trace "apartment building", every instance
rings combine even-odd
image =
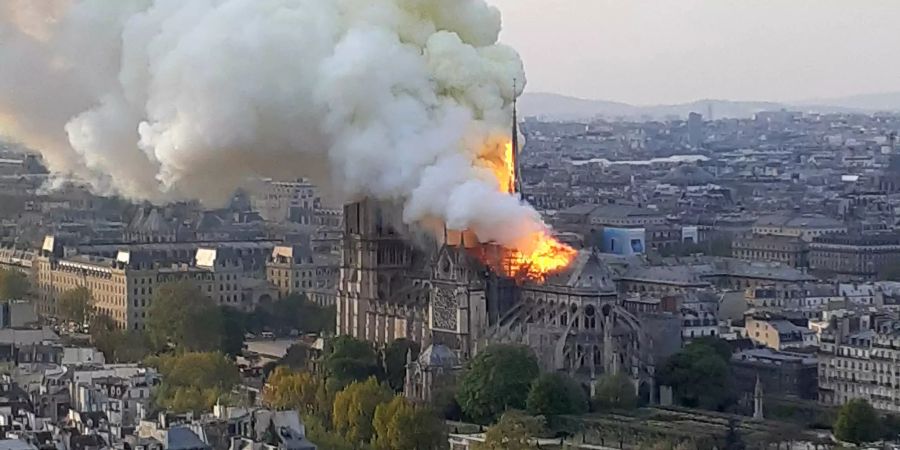
[[[900,233],[889,233],[857,234],[842,234],[822,236],[814,239],[810,246],[809,262],[811,270],[821,275],[844,281],[863,281],[876,279],[881,271],[900,262]]]
[[[748,316],[745,320],[745,326],[747,337],[756,343],[775,350],[783,350],[817,346],[817,335],[813,330],[802,327],[786,319]]]
[[[834,326],[822,331],[818,370],[819,390],[819,401],[824,404],[838,406],[857,398],[865,399],[877,409],[885,411],[900,412],[900,321],[892,317],[879,317],[871,318],[848,317],[837,320]]]
[[[337,281],[339,276],[339,257],[328,254],[314,254],[307,245],[281,245],[274,248],[267,262],[266,272],[267,280],[277,289],[278,298],[283,298],[292,294],[305,294],[309,300],[323,306],[335,305]]]
[[[258,303],[270,300],[273,294],[265,277],[265,259],[275,244],[269,241],[254,241],[211,243],[150,243],[123,245],[111,256],[110,244],[66,248],[52,236],[47,236],[34,263],[38,313],[56,316],[59,296],[72,289],[85,286],[91,293],[93,306],[96,311],[109,316],[122,328],[143,329],[155,290],[160,284],[186,280],[196,284],[201,291],[218,304],[246,310],[251,309]]]

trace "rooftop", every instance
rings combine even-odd
[[[745,361],[749,360],[762,361],[768,361],[782,363],[792,363],[815,364],[817,360],[814,355],[792,352],[778,351],[767,347],[765,348],[758,348],[750,349],[738,352],[732,355],[732,359],[736,361]]]
[[[777,214],[762,216],[755,222],[754,226],[773,226],[791,228],[801,228],[824,229],[840,228],[845,225],[837,220],[823,215],[813,214],[804,214],[800,215],[792,214]]]
[[[854,246],[873,246],[900,245],[900,233],[882,233],[860,234],[830,234],[813,238],[813,244],[851,245]]]

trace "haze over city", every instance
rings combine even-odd
[[[0,450],[778,450],[900,449],[900,60],[897,56],[900,2],[885,0],[0,0]]]
[[[795,102],[885,92],[900,92],[900,58],[896,57],[900,36],[897,26],[900,2],[884,1],[800,0],[727,1],[705,0],[670,1],[666,0],[489,0],[503,12],[502,41],[516,48],[523,58],[529,82],[527,92],[549,92],[585,98],[619,101],[642,105],[678,103],[707,99]]]

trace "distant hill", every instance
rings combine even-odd
[[[819,99],[797,102],[797,106],[806,106],[832,108],[842,108],[848,110],[852,110],[876,112],[884,111],[889,112],[896,112],[900,111],[900,92],[892,92],[888,93],[881,93],[857,95],[844,97]]]
[[[599,100],[590,100],[549,93],[525,93],[519,100],[519,107],[523,115],[547,117],[563,119],[588,118],[598,116],[610,117],[625,116],[638,116],[641,108],[623,103]]]
[[[883,111],[900,111],[900,92],[896,93],[873,94],[831,99],[813,100],[788,104],[769,102],[706,99],[688,103],[669,105],[637,106],[618,102],[584,99],[549,93],[524,93],[519,102],[522,116],[534,116],[554,120],[590,119],[595,117],[653,120],[674,117],[684,118],[692,111],[708,116],[711,110],[714,118],[748,118],[761,111],[773,111],[783,109],[816,112],[860,112],[869,113]]]

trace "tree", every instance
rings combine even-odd
[[[27,277],[22,273],[18,271],[10,269],[0,269],[0,300],[17,299],[21,299],[28,293],[29,285]]]
[[[418,357],[420,350],[420,346],[416,342],[401,338],[393,341],[387,348],[384,355],[384,370],[388,384],[396,392],[402,392],[404,388],[406,372],[407,354],[414,359]]]
[[[158,406],[178,413],[192,411],[197,414],[209,411],[220,397],[228,393],[240,380],[239,372],[233,362],[218,352],[191,352],[178,355],[162,355],[148,358],[148,364],[157,368],[162,376],[162,382],[155,394],[155,401]]]
[[[525,409],[530,385],[539,376],[539,368],[536,358],[528,347],[515,345],[497,344],[488,347],[473,359],[461,379],[457,395],[457,399],[464,414],[472,420],[481,423],[490,423],[507,409]]]
[[[88,330],[91,337],[91,341],[105,356],[108,362],[125,363],[130,363],[142,361],[154,351],[147,335],[135,330],[120,330],[114,320],[103,313],[91,316]]]
[[[529,416],[517,410],[511,410],[504,413],[496,424],[487,429],[484,442],[475,444],[472,450],[536,450],[540,448],[536,440],[544,431],[545,425],[541,418]]]
[[[620,373],[618,374],[607,374],[598,379],[596,384],[594,397],[592,401],[595,410],[620,409],[631,409],[637,407],[637,398],[634,385],[626,375]]]
[[[115,350],[115,348],[118,343],[119,337],[116,332],[118,331],[115,321],[106,314],[96,314],[91,319],[89,326],[89,332],[92,344],[98,348],[107,358],[111,360]]]
[[[314,442],[322,450],[359,450],[367,448],[358,444],[354,444],[347,441],[344,437],[328,428],[322,418],[315,415],[308,415],[303,417],[303,423],[306,429],[306,433],[309,439]]]
[[[147,331],[151,339],[157,347],[163,348],[169,345],[189,351],[213,351],[222,349],[223,327],[221,312],[211,299],[202,294],[196,286],[189,282],[161,284],[155,291],[151,305],[148,311]]]
[[[745,450],[746,446],[738,430],[738,420],[733,418],[728,420],[728,427],[725,440],[724,450]]]
[[[280,410],[298,410],[306,414],[312,414],[318,410],[317,395],[320,383],[312,374],[305,372],[295,372],[284,366],[279,366],[269,377],[263,391],[263,401],[268,407]]]
[[[722,410],[734,401],[734,397],[731,387],[731,375],[728,364],[730,359],[724,355],[731,353],[723,346],[719,345],[717,340],[698,339],[670,357],[662,366],[657,374],[659,384],[672,386],[677,400],[680,404],[690,407],[696,407],[713,410]]]
[[[462,412],[456,397],[457,387],[454,378],[449,377],[436,377],[437,383],[432,383],[432,397],[428,406],[446,420],[459,421],[463,420]]]
[[[282,332],[287,332],[295,329],[307,333],[321,333],[334,332],[336,310],[332,307],[322,307],[308,300],[304,294],[292,294],[271,304],[268,310],[270,320],[266,322],[270,327]]]
[[[389,401],[392,397],[392,393],[388,387],[379,383],[375,378],[371,377],[365,381],[359,382],[354,382],[336,395],[334,400],[333,407],[332,421],[334,429],[352,443],[361,444],[369,442],[373,436],[373,423],[375,411],[378,405]]]
[[[542,375],[534,381],[528,394],[527,401],[527,410],[530,414],[549,416],[569,414],[579,414],[587,412],[588,408],[587,397],[581,385],[570,377],[559,373],[550,373]]]
[[[397,395],[389,403],[383,403],[376,407],[373,423],[374,432],[373,445],[377,450],[428,450],[444,448],[447,442],[445,428],[440,419],[430,410],[423,408],[416,408],[404,397]]]
[[[279,362],[279,364],[286,366],[292,369],[299,370],[307,368],[307,363],[310,357],[310,349],[304,345],[298,344],[294,344],[288,348],[286,353]]]
[[[133,363],[142,361],[153,352],[150,342],[146,335],[136,330],[116,330],[110,337],[112,344],[112,350],[109,356],[113,362],[120,363]]]
[[[900,417],[893,414],[886,414],[882,419],[881,423],[883,432],[882,439],[888,441],[896,441],[900,432]]]
[[[732,349],[728,342],[720,338],[712,336],[704,336],[692,340],[692,344],[696,346],[705,346],[711,349],[722,359],[726,361],[729,361],[732,355]]]
[[[324,362],[324,366],[329,376],[329,381],[335,388],[334,392],[354,381],[364,380],[370,377],[378,375],[379,371],[378,358],[372,346],[367,342],[356,339],[349,336],[340,336],[331,341]]]
[[[842,406],[833,427],[835,437],[840,440],[857,444],[875,441],[881,437],[881,422],[879,417],[873,407],[864,399],[853,399]]]
[[[222,351],[227,354],[233,356],[240,355],[243,349],[244,341],[244,336],[246,332],[246,318],[245,314],[238,310],[227,306],[220,306],[220,312],[222,323]]]
[[[674,444],[669,441],[658,441],[653,444],[650,450],[697,450],[697,446],[693,442],[687,441],[681,442]]]
[[[84,326],[87,321],[91,316],[92,308],[91,304],[92,300],[91,292],[87,288],[82,286],[67,291],[63,293],[59,300],[58,310],[61,317],[76,324],[80,327]]]

